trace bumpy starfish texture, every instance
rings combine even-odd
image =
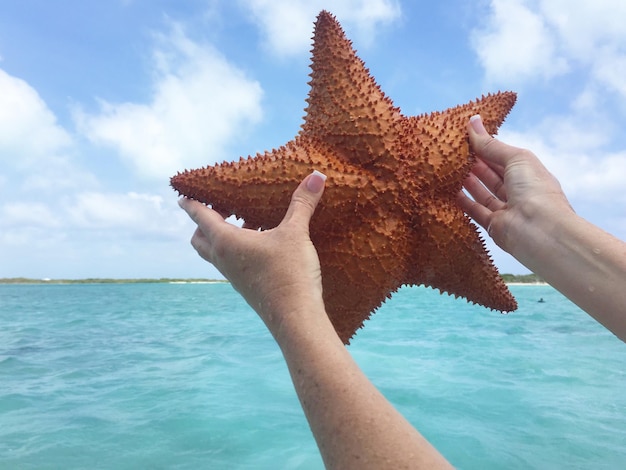
[[[466,125],[470,116],[480,114],[488,131],[494,135],[517,99],[513,92],[498,93],[440,112],[406,118],[381,90],[356,54],[338,22],[330,13],[324,11],[317,17],[312,55],[310,90],[303,126],[294,139],[278,149],[234,162],[179,173],[171,179],[171,186],[181,194],[210,205],[221,213],[234,214],[246,221],[248,226],[268,229],[279,225],[286,211],[293,191],[304,177],[316,168],[328,176],[324,195],[311,221],[310,235],[320,257],[326,310],[340,338],[347,344],[366,319],[402,285],[425,285],[502,312],[515,310],[517,305],[487,253],[476,227],[456,204],[456,197],[474,161],[469,147]]]

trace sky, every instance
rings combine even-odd
[[[199,258],[189,243],[194,226],[177,204],[177,195],[169,186],[169,177],[186,168],[196,168],[278,147],[297,135],[306,103],[313,23],[320,9],[334,13],[384,92],[408,115],[442,110],[499,90],[516,90],[519,100],[498,134],[504,142],[531,149],[559,179],[576,212],[621,239],[626,239],[626,62],[626,3],[622,0],[514,0],[468,1],[332,0],[8,0],[0,3],[0,277],[64,278],[221,277],[213,267]],[[487,245],[501,273],[528,273],[526,269],[488,240]]]

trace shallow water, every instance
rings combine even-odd
[[[322,464],[278,349],[260,321],[228,284],[118,284],[114,285],[0,285],[0,469],[109,468],[319,469]],[[349,349],[369,377],[417,428],[459,469],[587,468],[623,469],[626,453],[626,346],[548,286],[511,286],[521,308],[513,314],[502,315],[425,288],[405,288],[393,296],[357,335]]]

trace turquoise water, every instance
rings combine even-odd
[[[0,469],[104,468],[109,469],[317,469],[323,467],[277,347],[256,316],[227,284],[131,284],[123,285],[82,285],[0,286]],[[372,381],[455,466],[462,469],[545,469],[568,468],[620,469],[626,467],[626,346],[547,286],[511,286],[521,307],[518,312],[505,316],[422,288],[402,288],[358,334],[349,348]]]

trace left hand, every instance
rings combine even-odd
[[[305,314],[320,310],[307,308],[313,303],[323,307],[321,273],[319,259],[309,236],[309,222],[322,195],[326,177],[318,172],[314,172],[305,178],[295,191],[283,221],[275,229],[259,231],[240,228],[226,222],[219,213],[196,201],[184,198],[178,202],[198,226],[191,240],[192,245],[202,258],[213,264],[256,311],[275,336],[286,315]]]

